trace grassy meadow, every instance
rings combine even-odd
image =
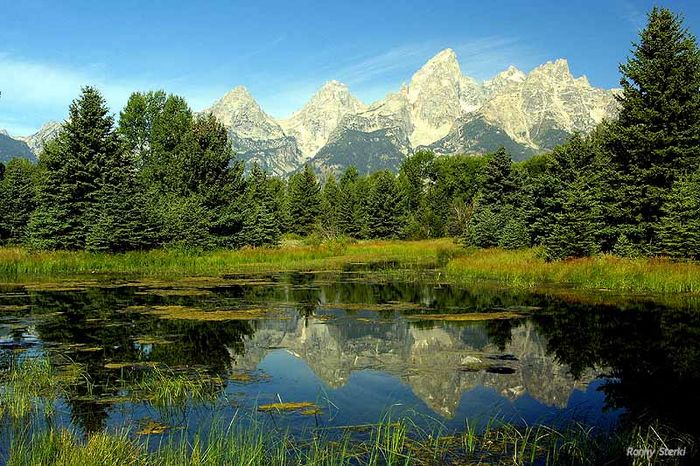
[[[189,276],[218,276],[228,274],[294,271],[333,271],[378,264],[383,274],[411,277],[411,270],[434,270],[439,280],[454,283],[466,283],[483,280],[521,288],[535,288],[553,285],[569,289],[592,290],[611,290],[638,293],[700,293],[700,262],[676,262],[662,258],[644,258],[630,259],[607,255],[561,261],[547,262],[542,257],[542,251],[536,248],[516,250],[490,249],[463,249],[450,238],[417,241],[381,240],[363,241],[334,241],[311,245],[299,240],[290,240],[275,248],[249,248],[200,252],[166,249],[118,254],[105,254],[80,251],[33,251],[19,247],[0,247],[0,282],[30,282],[108,274],[122,274],[127,276],[174,278]]]
[[[452,240],[446,238],[417,241],[381,240],[363,241],[334,241],[311,244],[291,239],[278,248],[249,248],[200,252],[166,249],[118,254],[104,254],[79,251],[33,251],[19,247],[0,247],[0,282],[32,282],[101,274],[122,274],[131,276],[173,278],[189,276],[218,276],[226,274],[298,271],[335,271],[350,267],[377,264],[389,264],[381,269],[384,274],[410,277],[406,270],[433,269],[439,280],[454,283],[464,283],[485,280],[522,288],[535,288],[554,285],[570,289],[591,290],[611,290],[638,293],[700,293],[700,262],[676,262],[661,258],[646,258],[630,259],[607,255],[562,261],[548,262],[543,259],[541,250],[534,248],[511,251],[500,249],[463,249]]]

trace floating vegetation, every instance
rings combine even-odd
[[[0,313],[14,313],[27,311],[31,309],[31,305],[0,305]]]
[[[138,435],[159,435],[164,433],[171,429],[171,426],[167,425],[151,419],[146,419],[141,422],[141,428],[135,433]]]
[[[378,312],[399,311],[417,311],[426,308],[418,303],[391,301],[393,302],[379,303],[328,303],[320,304],[318,308],[325,309],[339,309],[357,311],[373,311]]]
[[[192,307],[175,305],[169,306],[155,306],[148,312],[163,319],[178,320],[217,321],[242,320],[251,320],[263,318],[269,316],[270,311],[265,309],[261,309],[213,310],[210,311]]]
[[[522,318],[526,316],[521,313],[509,311],[497,311],[495,312],[456,313],[454,314],[418,314],[407,316],[408,319],[415,320],[455,321],[480,321]]]
[[[139,337],[134,340],[134,342],[140,345],[166,345],[174,343],[174,341],[163,338],[155,336],[150,337],[148,336],[142,336],[144,337]]]
[[[309,402],[280,402],[275,403],[265,404],[258,406],[258,411],[265,412],[291,412],[298,411],[319,410],[320,413],[320,409],[315,403]]]
[[[209,296],[213,294],[210,290],[196,289],[148,289],[150,290],[136,292],[135,294],[140,295],[153,295],[163,297],[198,297]]]
[[[228,380],[233,382],[240,383],[251,383],[259,380],[260,378],[251,373],[246,371],[247,372],[234,372],[228,375]]]
[[[112,370],[118,370],[127,368],[131,369],[156,367],[158,363],[149,361],[135,361],[133,362],[112,362],[104,364],[104,368]]]
[[[313,416],[318,415],[322,413],[321,409],[317,407],[313,407],[315,408],[310,408],[302,410],[299,414],[306,416]]]

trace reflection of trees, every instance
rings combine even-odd
[[[102,429],[108,416],[108,405],[95,401],[102,396],[110,396],[124,383],[118,379],[138,380],[144,372],[136,369],[111,370],[104,367],[106,362],[133,363],[148,360],[171,366],[199,366],[214,374],[225,372],[230,366],[232,354],[240,354],[244,349],[243,340],[255,331],[248,321],[214,322],[206,321],[162,320],[142,312],[126,311],[126,307],[154,298],[134,294],[134,289],[112,288],[72,292],[40,292],[31,294],[32,313],[36,318],[35,329],[41,339],[50,346],[58,364],[65,360],[57,355],[67,354],[73,361],[82,365],[90,382],[90,390],[86,384],[71,385],[65,399],[71,409],[72,421],[86,432],[94,432]],[[135,341],[143,336],[153,341],[146,353]],[[95,351],[76,351],[76,345],[83,345],[82,348],[99,349]],[[169,303],[182,301],[182,297],[174,297]]]
[[[560,311],[537,319],[540,330],[548,339],[548,349],[570,367],[574,376],[589,367],[609,368],[612,379],[602,387],[608,407],[627,409],[626,419],[633,422],[664,421],[690,432],[698,432],[697,423],[688,413],[690,399],[694,400],[700,387],[700,314],[692,311],[658,308],[648,309],[642,304],[638,310],[631,309],[621,310],[607,306],[568,305]]]

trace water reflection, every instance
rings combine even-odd
[[[222,378],[221,399],[227,400],[207,408],[187,411],[184,424],[191,425],[213,413],[231,415],[237,407],[250,407],[278,399],[323,402],[323,415],[313,420],[290,416],[289,422],[300,425],[313,422],[339,425],[376,421],[390,409],[437,417],[449,425],[460,428],[466,417],[512,416],[529,422],[579,419],[606,426],[620,417],[624,423],[658,418],[689,432],[697,432],[688,410],[700,385],[696,368],[700,367],[700,316],[692,309],[662,307],[649,300],[626,301],[617,305],[584,303],[535,294],[492,289],[398,282],[370,282],[360,274],[341,274],[296,274],[181,283],[112,282],[41,290],[18,287],[0,288],[0,347],[5,365],[10,354],[47,352],[58,365],[67,358],[84,366],[90,383],[77,385],[64,397],[71,424],[88,433],[153,414],[145,404],[122,398],[131,381],[139,379],[152,362]],[[147,312],[155,306],[184,306],[203,310],[276,309],[275,318],[214,321],[164,319]],[[422,314],[490,311],[496,309],[531,309],[527,318],[456,322],[415,319]],[[230,376],[245,371],[265,375],[243,381]]]

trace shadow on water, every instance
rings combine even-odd
[[[62,396],[60,422],[89,433],[164,415],[144,400],[133,399],[134,386],[157,366],[218,381],[216,400],[203,406],[187,401],[178,419],[168,419],[192,428],[214,417],[232,417],[238,408],[256,412],[256,406],[280,400],[313,402],[321,408],[310,417],[297,412],[278,417],[292,427],[314,425],[335,426],[378,421],[388,410],[416,415],[416,419],[434,418],[457,430],[465,420],[500,415],[529,422],[577,419],[608,427],[617,422],[632,424],[658,420],[697,435],[697,421],[688,413],[700,388],[700,315],[697,310],[664,307],[649,299],[628,299],[616,304],[585,303],[540,294],[478,286],[471,287],[388,281],[376,282],[356,271],[334,274],[299,273],[250,277],[233,276],[201,283],[164,283],[114,282],[57,289],[15,286],[0,289],[0,352],[5,369],[12,355],[47,354],[56,365],[70,360],[83,366],[86,383],[72,384]],[[217,320],[202,319],[202,312],[167,319],[151,310],[172,308],[216,312]],[[226,320],[221,313],[253,309],[261,312],[248,320]],[[450,320],[449,316],[464,313],[485,314],[476,320]],[[489,319],[487,314],[496,312],[506,317]]]

